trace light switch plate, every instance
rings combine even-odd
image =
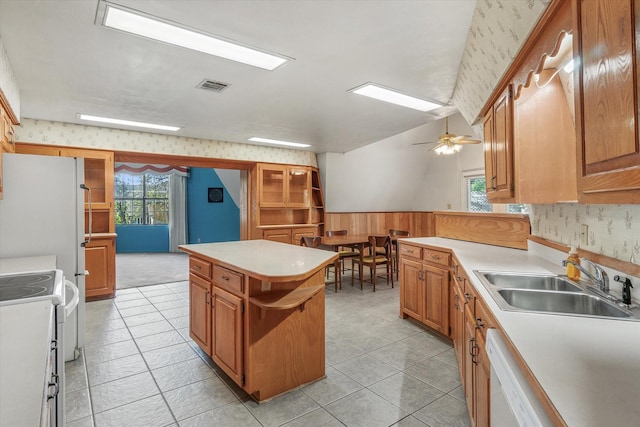
[[[581,224],[580,239],[582,247],[583,246],[588,246],[588,225],[584,224]]]

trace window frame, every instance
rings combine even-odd
[[[142,177],[141,182],[142,186],[141,197],[117,197],[117,190],[114,188],[114,211],[118,211],[117,205],[119,201],[130,202],[134,203],[137,201],[141,202],[142,206],[142,214],[135,217],[141,218],[143,222],[116,222],[117,225],[170,225],[170,207],[169,209],[170,198],[169,194],[171,183],[171,174],[162,174],[146,172],[144,173],[139,173],[117,172],[114,177],[115,178],[119,175],[126,175],[130,177]],[[148,178],[152,175],[167,177],[166,188],[166,197],[147,197]],[[166,222],[149,222],[152,216],[149,215],[148,202],[165,201],[166,205]],[[114,186],[115,188],[117,185],[114,178]],[[154,220],[157,216],[153,216]]]

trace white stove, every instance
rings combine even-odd
[[[47,361],[46,373],[44,379],[44,392],[40,425],[64,426],[64,365],[65,361],[64,352],[64,323],[67,316],[65,312],[65,296],[66,291],[65,280],[62,270],[52,267],[50,262],[33,262],[33,260],[40,261],[50,261],[49,257],[29,258],[27,265],[9,266],[11,260],[1,260],[3,265],[0,271],[0,315],[6,310],[16,310],[25,311],[29,310],[36,304],[50,303],[52,307],[52,318],[50,318],[50,354]],[[15,328],[21,329],[25,326],[16,324]],[[36,348],[41,344],[35,343]],[[15,345],[24,344],[16,342]],[[24,351],[30,351],[28,347]]]

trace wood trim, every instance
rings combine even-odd
[[[461,212],[434,212],[435,226],[435,237],[440,237],[513,248],[518,249],[527,249],[527,239],[530,234],[530,224],[528,215]]]
[[[605,266],[635,277],[640,277],[640,265],[620,260],[615,258],[578,248],[578,255],[600,265]],[[532,241],[560,251],[569,253],[569,246],[540,237],[532,235],[529,235],[528,239]]]
[[[0,87],[0,105],[10,119],[13,125],[19,125],[20,123],[18,118],[13,110],[10,105],[4,93]]]
[[[393,212],[333,212],[324,214],[324,230],[339,230],[346,229],[349,234],[359,235],[360,234],[387,234],[389,229],[404,230],[409,231],[410,237],[429,237],[434,236],[433,225],[433,213],[426,211],[395,211]]]
[[[496,85],[493,91],[481,111],[474,121],[476,123],[485,116],[488,111],[498,99],[505,89],[515,76],[517,70],[521,69],[527,60],[529,56],[534,50],[535,46],[546,29],[547,24],[556,14],[561,7],[570,2],[570,0],[552,0],[535,25],[505,73]]]
[[[226,169],[249,170],[255,162],[204,157],[200,157],[177,155],[148,153],[121,151],[114,151],[115,162],[140,163],[148,163],[174,165],[198,167],[204,167]]]

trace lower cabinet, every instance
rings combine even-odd
[[[115,234],[102,237],[94,235],[91,240],[85,247],[85,270],[89,273],[85,278],[86,300],[92,300],[115,297]]]
[[[299,245],[300,243],[301,237],[309,237],[318,235],[318,227],[314,226],[315,227],[301,227],[283,228],[263,229],[263,239],[278,242]]]
[[[238,384],[243,384],[243,317],[244,305],[242,299],[214,285],[213,290],[213,298],[211,306],[213,311],[212,322],[212,348],[211,357],[218,366]]]
[[[449,254],[445,252],[434,251],[400,243],[400,276],[401,288],[400,292],[401,312],[402,317],[411,317],[445,336],[450,336],[449,319]]]
[[[212,349],[211,329],[212,325],[211,294],[211,282],[191,273],[189,277],[189,290],[190,312],[189,310],[190,337],[209,355],[211,355]]]
[[[412,317],[431,329],[449,337],[453,342],[462,384],[472,426],[483,427],[490,425],[490,364],[485,350],[486,330],[496,325],[483,301],[477,294],[467,275],[454,256],[447,252],[436,250],[426,246],[408,245],[400,242],[400,306],[402,318]]]

